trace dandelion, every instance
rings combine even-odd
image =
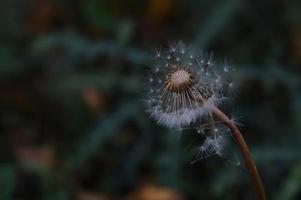
[[[234,121],[232,120],[220,110],[218,108],[226,98],[223,93],[224,89],[232,90],[233,82],[227,82],[227,77],[231,71],[228,65],[219,65],[214,62],[211,54],[198,54],[195,49],[185,46],[183,42],[180,42],[175,45],[170,46],[168,49],[158,52],[150,75],[148,79],[146,104],[147,102],[147,112],[160,124],[169,128],[174,128],[181,130],[186,127],[194,127],[198,134],[205,135],[205,139],[202,144],[198,147],[198,155],[204,158],[215,154],[221,156],[226,144],[225,135],[229,130],[239,147],[243,157],[257,195],[258,199],[265,199],[264,189],[261,180],[246,143]],[[196,123],[198,126],[195,128]]]

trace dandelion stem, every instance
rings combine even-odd
[[[249,174],[258,199],[259,200],[265,200],[265,193],[263,185],[255,164],[253,160],[247,144],[246,143],[240,131],[233,121],[221,111],[217,108],[215,106],[212,110],[212,114],[217,120],[221,120],[231,131],[232,135],[235,139],[239,147]]]

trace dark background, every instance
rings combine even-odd
[[[180,138],[178,134],[159,126],[145,114],[143,102],[144,79],[156,48],[164,47],[171,41],[181,41],[215,53],[217,59],[227,58],[237,70],[235,100],[232,108],[243,125],[241,129],[249,145],[263,179],[268,199],[279,200],[301,199],[301,67],[301,2],[296,0],[128,0],[0,0],[0,182],[0,199],[61,200],[69,199],[84,200],[109,200],[113,199],[140,200],[255,199],[245,168],[237,150],[231,145],[227,146],[228,155],[220,158],[215,156],[192,163],[196,158],[192,148],[199,143],[188,135]]]

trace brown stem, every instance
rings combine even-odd
[[[237,127],[232,120],[231,120],[221,111],[217,108],[216,107],[212,109],[212,115],[217,119],[221,121],[229,128],[239,147],[245,162],[248,171],[252,181],[253,186],[256,192],[257,198],[259,200],[265,200],[265,193],[263,185],[255,164],[252,158],[248,147],[240,131]]]

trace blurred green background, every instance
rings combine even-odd
[[[191,163],[195,158],[191,147],[199,142],[186,135],[180,138],[178,134],[158,126],[145,112],[143,102],[144,79],[156,48],[164,47],[171,41],[182,40],[199,48],[214,52],[217,59],[226,57],[237,70],[235,100],[232,107],[244,125],[241,129],[248,143],[264,182],[269,200],[301,200],[301,18],[301,4],[298,0],[103,0],[0,0],[0,128],[0,200],[12,199],[21,200],[113,200],[117,199],[136,200],[255,199],[245,168],[237,150],[229,146],[230,156],[210,158]]]

